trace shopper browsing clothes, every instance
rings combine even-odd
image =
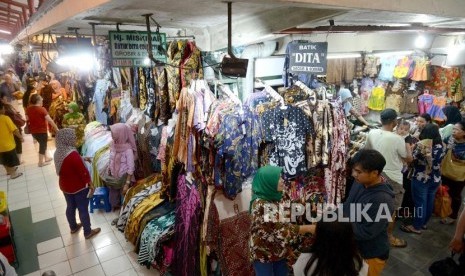
[[[465,245],[464,241],[465,229],[465,209],[463,209],[461,213],[460,217],[456,226],[455,232],[454,236],[450,242],[449,247],[453,253],[463,253],[464,251]]]
[[[444,165],[450,165],[448,164],[443,164],[442,168],[442,183],[447,186],[448,186],[451,199],[452,214],[447,218],[442,220],[441,223],[446,224],[450,224],[454,223],[458,216],[458,213],[462,203],[462,196],[461,198],[462,191],[465,186],[465,169],[453,169],[452,172],[446,175]],[[462,168],[465,168],[465,121],[463,120],[460,122],[455,124],[453,128],[452,135],[447,146],[447,150],[444,163],[448,163],[453,162]]]
[[[368,122],[354,109],[351,101],[352,101],[353,96],[350,90],[346,88],[342,87],[339,91],[339,98],[340,96],[342,102],[345,115],[347,117],[353,116],[354,117],[362,124],[366,126],[370,126]]]
[[[380,275],[385,266],[387,260],[389,256],[390,244],[387,231],[388,225],[388,217],[394,213],[395,199],[395,195],[391,186],[383,179],[382,174],[386,161],[382,154],[375,150],[362,149],[352,159],[352,175],[355,180],[346,201],[343,206],[344,217],[357,217],[357,214],[351,213],[357,209],[357,204],[365,205],[370,204],[370,206],[366,213],[370,219],[360,215],[361,221],[352,222],[352,226],[355,234],[355,238],[362,257],[368,265],[368,276],[376,276]],[[384,215],[379,217],[378,214]]]
[[[30,97],[35,94],[37,94],[36,85],[37,87],[37,81],[33,78],[28,78],[27,81],[26,92],[24,93],[22,101],[24,110],[26,110],[29,105]]]
[[[23,175],[15,170],[20,164],[15,148],[15,143],[14,136],[18,137],[22,143],[24,140],[19,131],[13,122],[9,117],[5,115],[5,109],[4,105],[0,100],[0,162],[5,168],[7,173],[11,179],[15,179]]]
[[[80,111],[79,106],[74,102],[72,102],[68,104],[68,113],[64,115],[62,123],[63,128],[70,128],[75,129],[76,133],[76,139],[77,137],[76,146],[79,151],[84,142],[84,131],[86,124],[85,118],[84,116]]]
[[[15,83],[14,82],[12,76],[8,73],[4,75],[4,81],[1,85],[0,83],[0,92],[5,93],[8,102],[10,103],[15,99],[14,96],[15,92],[19,91],[20,89],[20,87]]]
[[[420,133],[419,137],[420,141],[415,146],[413,153],[413,174],[411,178],[411,186],[415,209],[413,213],[414,217],[413,221],[413,225],[404,225],[400,227],[402,231],[409,233],[421,234],[421,231],[427,229],[427,224],[434,210],[434,203],[436,192],[441,182],[441,162],[444,156],[444,150],[438,126],[433,124],[427,124]]]
[[[109,186],[109,191],[110,203],[114,211],[118,210],[121,206],[121,193],[125,193],[129,187],[130,184],[133,179],[133,175],[135,168],[135,161],[137,157],[137,150],[134,135],[130,127],[123,123],[117,123],[110,127],[113,140],[110,147],[110,155],[109,176],[105,178],[106,185]]]
[[[47,155],[47,143],[48,139],[47,124],[48,123],[53,127],[55,131],[58,131],[58,128],[48,114],[46,110],[42,105],[43,104],[43,100],[41,96],[37,94],[31,96],[29,107],[26,110],[26,116],[27,126],[34,139],[38,140],[39,146],[39,161],[38,166],[41,167],[49,164],[53,159]]]
[[[24,126],[25,122],[25,121],[22,116],[8,101],[6,96],[7,95],[2,92],[0,92],[0,100],[3,104],[5,109],[5,115],[9,117],[13,122],[16,126],[21,135],[22,135],[22,127]],[[21,158],[22,152],[22,142],[20,138],[16,136],[14,136],[16,148],[15,148],[18,159],[21,164],[22,162]]]
[[[76,140],[75,130],[68,128],[58,130],[56,137],[56,150],[54,155],[54,159],[56,171],[59,178],[59,185],[65,197],[67,205],[66,210],[66,215],[70,228],[71,235],[75,233],[83,226],[85,239],[89,239],[99,233],[102,230],[99,228],[91,229],[91,224],[88,209],[89,201],[88,197],[89,191],[94,189],[89,173],[82,158],[75,148]],[[81,223],[76,223],[76,208],[78,211]]]
[[[315,233],[315,239],[309,253],[302,253],[299,257],[297,261],[293,266],[294,276],[330,275],[366,276],[368,272],[368,266],[359,253],[351,223],[347,222],[326,222],[322,221],[317,223]],[[333,250],[338,247],[337,255]]]
[[[414,137],[418,138],[421,131],[426,125],[427,124],[432,123],[432,119],[431,116],[427,113],[422,113],[424,114],[420,114],[415,120],[416,128],[413,134]]]
[[[380,116],[382,125],[382,129],[371,130],[368,134],[365,149],[373,149],[381,153],[386,161],[386,164],[383,171],[383,176],[392,188],[395,195],[394,210],[398,211],[402,204],[404,193],[402,168],[403,170],[403,163],[409,163],[412,161],[411,148],[410,144],[405,143],[404,139],[393,131],[397,124],[397,114],[395,110],[391,109],[386,109],[381,112]],[[388,233],[389,235],[391,246],[403,248],[407,246],[406,241],[393,236],[393,232],[395,223],[395,213],[392,221],[389,225]]]
[[[289,253],[289,244],[296,238],[298,234],[314,233],[315,229],[315,225],[305,225],[301,226],[280,222],[276,213],[270,214],[266,212],[267,208],[267,204],[274,204],[277,208],[282,196],[282,192],[284,188],[284,181],[281,177],[282,168],[273,166],[264,166],[259,169],[253,179],[252,186],[252,198],[250,204],[250,209],[252,220],[250,246],[251,258],[255,272],[257,276],[266,276],[273,275],[277,276],[288,275],[287,257]]]
[[[462,117],[460,111],[457,107],[453,106],[445,106],[442,110],[446,118],[446,121],[444,125],[445,126],[440,129],[440,133],[443,140],[447,143],[448,139],[451,137],[455,124],[460,123],[458,122],[462,121]]]

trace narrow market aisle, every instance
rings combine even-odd
[[[156,270],[148,270],[137,263],[137,255],[132,244],[125,241],[124,235],[109,223],[118,216],[116,212],[106,213],[102,211],[95,211],[91,216],[92,227],[100,227],[102,230],[100,234],[90,240],[85,240],[82,230],[72,236],[65,216],[66,204],[64,197],[58,186],[58,180],[53,163],[41,168],[37,166],[38,156],[38,144],[33,142],[31,135],[25,135],[25,141],[23,145],[23,157],[24,163],[18,169],[24,175],[14,180],[8,180],[3,167],[0,172],[0,190],[7,191],[9,209],[14,231],[14,238],[16,245],[17,258],[19,262],[18,275],[27,275],[40,276],[43,271],[54,270],[59,276],[76,275],[82,276],[119,275],[160,275]],[[52,154],[55,148],[53,139],[49,144],[49,150]]]

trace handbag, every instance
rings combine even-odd
[[[28,122],[24,128],[24,133],[27,134],[31,134],[30,131],[29,126]]]
[[[17,112],[13,116],[13,121],[15,125],[19,127],[23,127],[26,123],[26,121],[22,118],[21,114]]]
[[[448,151],[441,164],[441,171],[442,175],[452,180],[457,181],[465,181],[465,162],[461,160],[457,160],[453,157],[452,152],[452,150],[448,150]]]
[[[450,195],[448,193],[448,187],[444,185],[440,185],[436,194],[435,200],[434,203],[434,213],[438,216],[442,218],[445,218],[452,214],[451,201]]]
[[[124,185],[126,181],[127,177],[127,174],[124,174],[122,177],[118,178],[114,177],[109,175],[104,177],[103,180],[108,188],[109,187],[116,189],[121,189]]]
[[[464,273],[463,264],[462,264],[458,264],[454,259],[454,253],[451,253],[451,256],[444,259],[433,262],[429,268],[429,272],[434,276],[460,276],[464,275]],[[460,263],[461,263],[462,259],[462,255],[459,260]]]
[[[14,91],[16,92],[12,93],[12,96],[17,100],[21,100],[23,98],[24,94],[22,91]]]

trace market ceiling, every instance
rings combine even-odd
[[[361,0],[242,0],[233,2],[233,40],[235,45],[242,45],[270,39],[275,35],[316,33],[321,32],[337,32],[338,28],[344,32],[360,32],[389,31],[394,32],[417,31],[447,34],[465,32],[465,7],[461,0],[411,0],[407,1]],[[224,1],[214,0],[81,0],[0,0],[0,29],[11,31],[12,35],[0,34],[1,38],[23,43],[32,37],[43,33],[62,34],[74,34],[77,28],[80,35],[92,35],[91,23],[97,23],[96,29],[97,35],[106,35],[108,31],[116,29],[116,23],[122,23],[121,30],[146,30],[143,14],[153,13],[153,18],[162,26],[161,31],[173,35],[193,35],[197,37],[208,37],[215,45],[210,48],[220,48],[226,45],[227,8]],[[334,27],[330,27],[329,19],[334,21]]]
[[[0,40],[4,40],[9,41],[26,26],[30,18],[34,13],[39,5],[42,4],[43,0],[0,0]]]

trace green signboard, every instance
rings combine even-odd
[[[148,58],[148,32],[132,31],[110,31],[109,33],[111,46],[110,46],[112,58],[112,67],[130,67],[134,66],[141,67],[147,67],[151,64]],[[152,49],[154,58],[159,61],[163,62],[167,62],[166,53],[166,33],[151,33]]]

